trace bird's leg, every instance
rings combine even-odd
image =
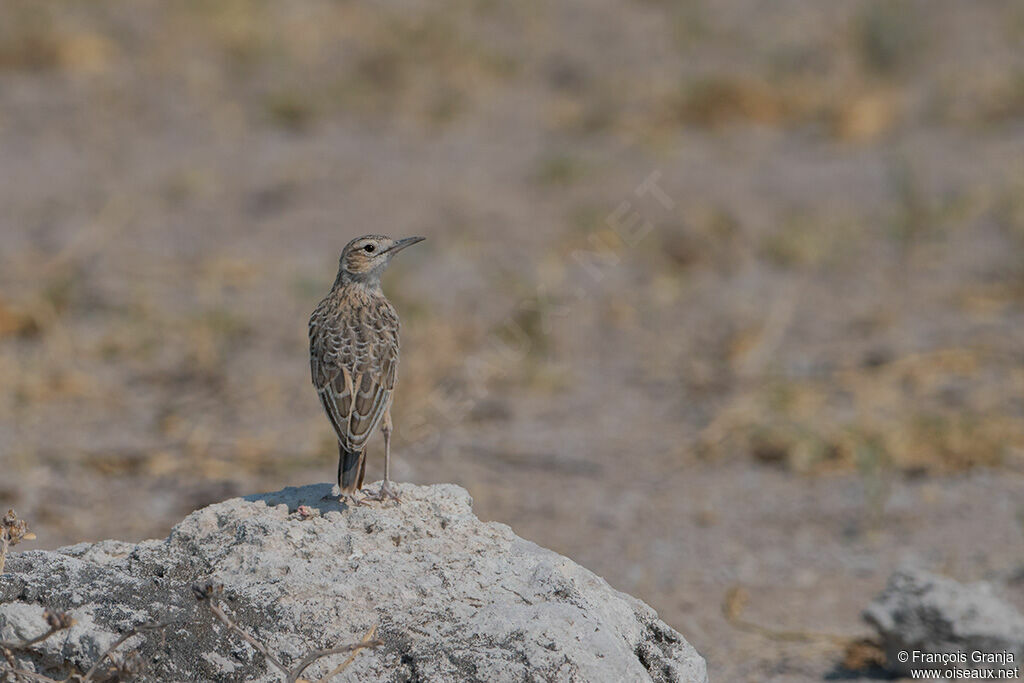
[[[390,412],[390,406],[385,410],[381,430],[384,438],[385,460],[385,470],[383,482],[380,491],[376,494],[369,495],[363,500],[383,501],[389,499],[393,500],[397,503],[401,502],[400,498],[391,486],[390,481],[390,439],[393,427]]]
[[[385,456],[385,471],[381,494],[388,496],[397,502],[401,502],[399,497],[390,486],[390,439],[393,428],[389,406],[385,412],[382,430],[384,438]]]

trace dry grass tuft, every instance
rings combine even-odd
[[[20,310],[11,308],[0,299],[0,339],[11,336],[24,338],[37,336],[42,330],[39,321],[33,316]]]
[[[779,88],[763,80],[742,76],[724,75],[704,78],[686,86],[679,107],[680,116],[684,122],[707,127],[712,127],[735,122],[747,122],[768,125],[778,125],[787,121],[806,119],[812,112],[796,98],[791,98]]]
[[[33,540],[36,538],[35,534],[28,531],[28,526],[26,521],[19,519],[13,509],[8,511],[0,521],[0,573],[3,573],[6,557],[9,547],[16,545],[25,540]]]
[[[984,353],[969,349],[949,349],[838,370],[823,377],[803,379],[776,379],[765,384],[747,400],[736,403],[705,431],[707,436],[729,434],[715,448],[749,453],[755,460],[805,473],[855,467],[870,488],[871,507],[884,506],[887,472],[920,473],[943,473],[979,467],[1000,467],[1013,450],[1024,448],[1024,428],[1012,413],[1003,389],[976,379],[976,369],[984,365]],[[970,409],[963,406],[989,406]]]

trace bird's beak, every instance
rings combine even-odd
[[[383,253],[395,253],[407,247],[425,240],[427,238],[420,236],[414,236],[399,240],[391,247]]]

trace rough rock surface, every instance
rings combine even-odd
[[[864,617],[878,632],[883,641],[890,669],[907,676],[912,668],[927,668],[927,664],[912,661],[900,662],[899,652],[948,653],[964,653],[965,661],[956,668],[1000,668],[998,664],[972,661],[972,653],[1013,653],[1013,662],[1009,667],[1019,666],[1024,655],[1024,616],[1005,600],[1000,598],[991,584],[983,582],[967,585],[917,569],[905,569],[892,574],[883,592],[865,610]]]
[[[42,643],[22,664],[40,671],[67,673],[67,663],[86,669],[120,634],[142,621],[180,619],[163,634],[139,634],[123,647],[142,654],[146,680],[280,680],[256,650],[215,622],[197,603],[190,586],[210,578],[224,585],[224,603],[240,624],[290,665],[312,650],[359,640],[374,624],[384,646],[360,653],[343,675],[345,680],[431,681],[454,680],[707,681],[705,663],[693,648],[642,602],[610,588],[604,580],[566,558],[515,536],[508,526],[477,520],[467,491],[452,485],[400,487],[402,505],[348,508],[329,498],[330,485],[314,485],[222,502],[194,512],[175,527],[168,538],[135,544],[112,541],[13,554],[0,581],[0,639],[28,638],[44,631],[43,606],[69,611],[78,622],[74,628]],[[338,655],[315,664],[305,675],[315,679],[344,660]],[[301,504],[312,509],[311,518],[295,512]]]

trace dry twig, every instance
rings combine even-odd
[[[365,647],[375,647],[381,645],[382,641],[373,639],[377,628],[376,626],[372,626],[362,639],[361,643],[352,646],[352,651],[348,658],[333,670],[316,681],[316,683],[326,683],[346,669],[355,659],[361,649]],[[304,668],[300,666],[297,671],[297,674],[301,674]]]
[[[29,640],[18,642],[0,641],[0,649],[14,651],[21,651],[29,649],[34,645],[46,640],[58,632],[71,628],[76,621],[66,613],[47,609],[44,613],[49,629],[44,633]]]
[[[0,652],[3,653],[6,665],[15,676],[15,681],[20,677],[50,683],[57,683],[54,679],[18,668],[12,651],[24,651],[39,643],[44,641],[59,632],[71,628],[75,622],[67,613],[46,609],[44,613],[44,617],[49,627],[47,631],[40,635],[25,641],[16,642],[0,641]],[[13,512],[9,512],[4,518],[5,529],[8,518],[13,516]]]
[[[138,668],[132,660],[115,661],[113,657],[114,652],[129,639],[141,633],[164,628],[175,622],[167,621],[164,622],[149,622],[138,625],[123,635],[108,648],[84,675],[73,674],[64,681],[72,680],[87,683],[97,680],[97,676],[102,673],[106,674],[103,680],[114,678],[118,680],[126,680],[137,674]],[[49,628],[42,634],[31,639],[19,642],[10,642],[0,641],[0,647],[10,673],[14,673],[16,681],[20,677],[50,683],[63,683],[50,677],[18,668],[12,652],[30,650],[33,646],[46,640],[61,631],[67,630],[75,624],[75,620],[67,613],[48,609],[43,613]],[[101,671],[101,666],[109,658],[113,666]]]
[[[99,666],[109,657],[114,662],[112,654],[124,643],[131,638],[144,632],[163,629],[176,622],[170,620],[159,622],[147,622],[136,626],[116,640],[100,657],[86,673],[82,680],[86,682],[94,680],[94,676],[99,672]],[[123,665],[114,665],[121,669]]]
[[[219,600],[223,593],[223,585],[212,582],[193,585],[193,592],[199,602],[207,607],[213,615],[216,618],[228,628],[236,633],[263,655],[267,660],[287,676],[290,672],[279,660],[270,653],[267,647],[250,635],[233,621],[220,607]]]
[[[235,623],[220,605],[219,600],[223,593],[223,585],[209,581],[204,583],[193,585],[193,592],[198,601],[207,607],[216,619],[241,637],[258,651],[283,674],[287,683],[300,683],[302,673],[319,659],[333,655],[351,652],[351,656],[343,664],[319,681],[326,681],[346,668],[359,650],[383,645],[382,641],[370,640],[375,632],[376,626],[370,630],[361,642],[314,651],[302,659],[295,668],[290,670],[269,652],[268,648]]]

